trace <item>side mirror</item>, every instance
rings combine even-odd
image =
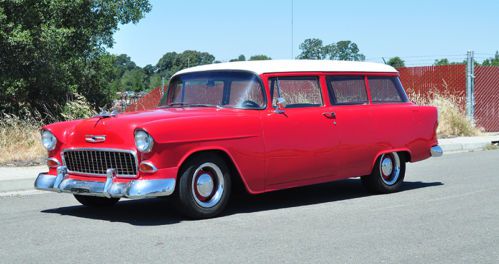
[[[284,113],[284,110],[286,106],[286,100],[284,98],[280,97],[278,98],[277,98],[275,103],[276,107],[275,108],[275,112],[280,114]]]

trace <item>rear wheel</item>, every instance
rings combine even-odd
[[[373,170],[371,174],[367,176],[361,178],[362,182],[367,189],[371,192],[376,193],[390,193],[394,192],[399,191],[404,179],[405,175],[405,171],[406,167],[404,158],[396,152],[382,154],[377,160]]]
[[[90,196],[78,195],[74,195],[74,196],[78,202],[79,202],[83,205],[90,207],[110,207],[116,204],[119,200],[119,198],[110,198],[98,197]]]
[[[181,212],[189,217],[197,219],[214,217],[221,213],[225,208],[228,202],[231,190],[231,179],[228,167],[223,159],[217,155],[201,154],[189,160],[183,167],[181,173],[176,196],[178,200],[178,206]]]

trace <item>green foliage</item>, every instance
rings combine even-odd
[[[66,120],[70,120],[86,118],[90,117],[96,114],[96,112],[86,99],[85,97],[77,93],[74,93],[74,99],[67,101],[63,108],[61,113],[62,117]]]
[[[395,68],[398,68],[405,67],[405,61],[400,58],[401,57],[395,56],[397,57],[393,57],[388,60],[387,64]]]
[[[272,60],[272,58],[266,55],[261,54],[259,55],[254,55],[249,58],[250,61],[261,60]]]
[[[103,51],[105,47],[111,47],[113,43],[113,35],[119,24],[137,23],[151,7],[147,0],[78,0],[72,1],[50,0],[1,0],[0,8],[0,111],[17,112],[23,107],[44,112],[50,111],[58,113],[57,105],[65,105],[69,94],[77,92],[86,97],[93,106],[102,106],[110,103],[113,93],[111,83],[118,74],[113,67],[114,59]]]
[[[335,44],[332,44],[328,45],[329,59],[333,59],[353,61],[362,61],[366,60],[364,55],[359,53],[359,49],[356,43],[349,41],[339,41]]]
[[[436,66],[454,65],[462,64],[466,64],[467,62],[467,60],[465,60],[462,62],[450,62],[447,58],[443,58],[441,59],[436,59],[433,65]],[[478,62],[474,61],[475,65],[479,65]]]
[[[159,61],[156,66],[157,74],[168,79],[176,72],[186,68],[201,65],[214,63],[215,57],[211,54],[206,52],[202,52],[193,50],[187,50],[181,53],[171,52],[166,53]]]
[[[308,39],[304,40],[304,42],[299,45],[299,49],[301,50],[301,54],[299,54],[297,58],[300,59],[310,59],[319,60],[326,59],[327,55],[326,47],[323,46],[323,41],[319,39],[311,38],[313,39]]]
[[[487,59],[483,61],[482,65],[485,66],[499,66],[499,51],[496,51],[495,56],[492,58]]]
[[[234,59],[229,60],[229,62],[242,61],[246,61],[246,57],[245,56],[241,54],[242,55],[237,56],[239,57]]]
[[[299,47],[302,52],[296,57],[299,59],[310,59],[321,60],[325,59],[336,60],[361,61],[365,60],[365,56],[358,51],[360,51],[356,43],[347,40],[329,44],[327,45],[323,45],[323,41],[319,39],[314,38],[310,39],[306,39]]]

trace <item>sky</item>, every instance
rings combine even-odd
[[[431,65],[435,59],[446,57],[453,61],[461,61],[465,59],[467,50],[473,50],[478,61],[491,57],[499,48],[499,0],[479,0],[469,1],[455,0],[377,1],[293,0],[293,10],[291,0],[254,0],[250,1],[212,0],[207,1],[197,0],[151,0],[152,11],[136,24],[121,25],[118,31],[114,34],[115,42],[113,48],[107,49],[114,54],[128,54],[138,66],[155,65],[165,52],[191,50],[205,51],[214,55],[219,61],[227,61],[243,54],[248,58],[256,54],[265,54],[274,59],[289,59],[295,57],[300,53],[299,46],[306,38],[320,38],[326,44],[344,40],[350,40],[356,43],[368,61],[382,62],[382,58],[398,56],[405,60],[407,66],[422,65]],[[290,24],[293,16],[293,28]]]

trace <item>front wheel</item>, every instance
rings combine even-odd
[[[110,198],[98,197],[90,196],[78,195],[74,195],[74,196],[78,202],[79,202],[83,205],[90,207],[110,207],[116,204],[119,200],[119,198]]]
[[[179,210],[189,217],[196,219],[208,218],[216,216],[224,210],[228,202],[231,190],[231,179],[228,167],[223,159],[217,155],[203,154],[190,159],[183,167],[180,177],[176,196],[178,200]]]
[[[362,182],[367,189],[371,192],[376,193],[390,193],[394,192],[399,191],[404,180],[406,167],[404,158],[400,156],[396,151],[391,153],[387,153],[382,155],[378,158],[371,174],[367,176],[361,178]]]

